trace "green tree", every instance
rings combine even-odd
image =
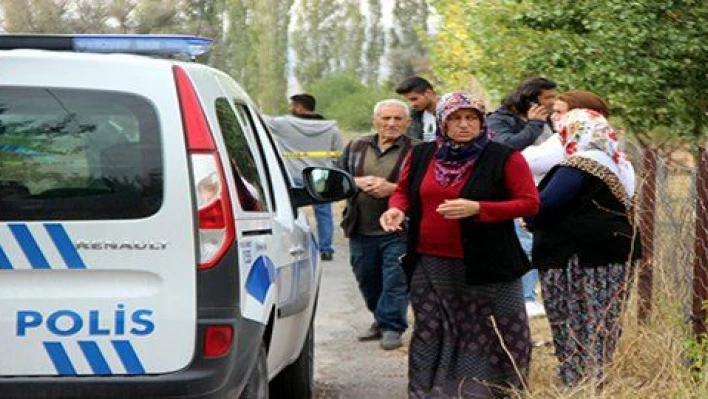
[[[430,15],[430,6],[428,0],[398,0],[394,3],[393,14],[393,27],[389,30],[387,40],[387,56],[389,67],[389,80],[394,85],[406,78],[413,75],[430,75],[430,66],[428,58],[428,50],[422,38],[428,34],[428,19]]]
[[[179,32],[186,34],[196,35],[211,38],[213,41],[205,63],[223,70],[225,63],[224,22],[223,18],[226,4],[226,0],[195,0],[182,3],[180,15],[184,21],[179,28]]]
[[[301,84],[307,85],[328,75],[335,72],[350,72],[364,78],[363,61],[363,51],[365,40],[365,29],[364,18],[361,12],[361,0],[300,0],[298,5],[292,44],[296,57],[296,76]]]
[[[435,74],[451,88],[464,88],[467,82],[476,78],[480,80],[488,92],[493,101],[497,101],[529,74],[521,61],[537,50],[537,41],[540,34],[509,20],[521,14],[531,7],[527,2],[519,2],[515,0],[498,0],[483,2],[450,2],[443,0],[431,2],[440,17],[440,29],[432,40],[435,44],[431,49],[431,58],[434,64]]]
[[[302,85],[307,85],[325,76],[333,70],[334,52],[333,44],[336,40],[336,33],[340,29],[338,25],[341,6],[338,1],[328,0],[300,0],[295,19],[295,28],[292,34],[292,45],[296,58],[295,74]]]
[[[5,31],[10,32],[51,33],[70,33],[69,27],[64,22],[66,15],[68,1],[38,0],[27,2],[23,0],[2,0],[1,3],[5,19]]]
[[[225,70],[243,85],[247,89],[256,85],[257,81],[253,78],[249,80],[250,77],[255,77],[257,73],[257,69],[252,58],[253,50],[256,45],[254,36],[251,29],[252,25],[252,18],[249,16],[253,14],[252,4],[252,0],[227,0],[227,15],[228,23],[225,43],[227,43],[225,61]]]
[[[138,4],[133,0],[113,0],[109,6],[108,13],[112,21],[115,25],[115,29],[117,33],[129,33],[131,30],[132,16]]]
[[[327,118],[336,120],[341,128],[348,131],[359,132],[370,131],[372,126],[372,114],[374,105],[380,100],[391,97],[390,91],[383,89],[378,89],[365,86],[355,74],[342,72],[332,74],[307,86],[306,90],[314,95],[317,99],[319,112]]]
[[[257,103],[268,113],[280,113],[285,109],[286,99],[284,95],[287,91],[287,71],[288,59],[287,54],[289,45],[288,36],[288,28],[290,20],[290,9],[294,0],[275,0],[270,2],[255,1],[254,14],[254,32],[258,39],[253,41],[259,45],[254,50],[256,62],[258,68],[258,87],[248,87],[249,93],[253,94]]]
[[[185,0],[41,0],[26,1],[17,0],[0,0],[4,16],[5,30],[9,32],[54,33],[175,33],[185,20],[181,18],[180,11],[189,3]]]
[[[593,91],[608,99],[619,122],[645,141],[650,141],[652,131],[671,129],[677,134],[695,140],[706,135],[705,115],[708,110],[708,41],[708,2],[692,0],[676,0],[661,2],[629,2],[621,0],[563,0],[552,3],[540,0],[500,0],[492,2],[462,2],[460,12],[467,17],[461,28],[468,50],[465,62],[459,66],[471,71],[489,88],[498,94],[505,93],[526,76],[545,75],[558,81],[565,89],[584,89]],[[435,47],[435,60],[448,58],[450,39]],[[435,2],[436,8],[453,7],[443,0]],[[450,75],[455,70],[436,71],[442,75]]]
[[[100,2],[85,0],[81,0],[74,3],[75,9],[71,12],[76,16],[71,19],[71,28],[72,32],[81,33],[88,33],[105,32],[108,28],[107,22],[110,17],[109,12],[109,4],[106,2]]]
[[[364,18],[361,12],[361,0],[301,0],[298,4],[294,30],[292,36],[292,45],[296,59],[295,74],[301,84],[307,85],[332,73],[345,71],[353,73],[363,78],[365,74],[363,68],[363,51],[365,40],[365,29]]]
[[[266,2],[255,0],[228,0],[226,6],[228,25],[226,29],[223,69],[238,80],[264,112],[271,114],[283,113],[286,105],[288,53],[288,28],[293,0],[281,0]]]
[[[393,15],[393,27],[391,30],[391,45],[398,48],[408,48],[422,55],[427,54],[427,49],[420,38],[420,34],[427,34],[428,30],[428,21],[430,9],[428,0],[398,0],[394,2]]]
[[[182,21],[178,18],[179,16],[181,1],[177,0],[140,0],[137,5],[134,12],[133,26],[131,32],[140,34],[159,33],[173,33],[173,31]]]
[[[384,52],[385,42],[385,37],[382,21],[381,0],[368,0],[368,12],[366,32],[366,38],[364,50],[365,60],[363,75],[363,79],[369,86],[373,87],[378,86],[381,66],[381,58]]]
[[[334,42],[331,46],[332,56],[329,71],[343,71],[352,72],[358,75],[362,76],[362,49],[364,41],[364,20],[360,8],[360,0],[341,0],[344,2],[343,6],[335,16],[335,24],[338,28],[334,30]]]

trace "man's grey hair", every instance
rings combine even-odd
[[[406,116],[408,116],[410,112],[408,105],[403,101],[396,99],[386,99],[380,101],[376,103],[373,109],[373,116],[376,117],[384,106],[397,106],[401,108],[405,111]]]

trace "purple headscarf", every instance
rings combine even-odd
[[[452,92],[442,96],[438,102],[436,112],[441,135],[436,138],[438,149],[435,158],[435,180],[444,187],[457,183],[473,164],[489,141],[489,137],[484,119],[485,111],[484,104],[479,100],[464,92]],[[468,143],[454,143],[447,135],[446,123],[449,116],[460,109],[473,109],[479,114],[481,125],[480,135]]]

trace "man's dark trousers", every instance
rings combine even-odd
[[[399,259],[406,251],[405,242],[396,234],[389,234],[377,236],[370,236],[358,234],[353,234],[350,238],[350,253],[353,270],[367,307],[373,314],[380,330],[385,331],[395,331],[401,333],[407,329],[407,315],[408,295],[405,275],[399,263]]]

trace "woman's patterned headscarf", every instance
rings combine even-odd
[[[606,118],[610,117],[610,110],[608,105],[602,98],[591,92],[578,90],[570,90],[558,96],[557,100],[565,102],[568,106],[568,111],[581,108],[596,111]],[[563,127],[564,119],[567,112],[560,113],[558,112],[553,112],[551,119],[553,123],[554,130],[557,132],[561,132]]]
[[[614,162],[618,163],[623,155],[619,150],[618,138],[616,132],[609,124],[605,117],[596,111],[588,109],[574,109],[564,115],[562,122],[563,127],[560,133],[561,139],[564,145],[566,155],[569,156],[579,151],[595,150],[599,150],[604,152],[611,157]]]
[[[438,102],[436,112],[440,134],[436,139],[438,150],[435,157],[435,180],[443,186],[448,186],[456,183],[462,178],[479,156],[488,143],[489,139],[484,118],[485,112],[484,103],[464,92],[452,92],[442,96]],[[467,143],[456,143],[447,136],[447,121],[450,115],[462,109],[472,109],[478,113],[481,125],[481,130],[478,137]]]
[[[565,157],[580,156],[592,159],[609,167],[619,177],[630,199],[634,192],[634,171],[626,156],[619,148],[618,135],[603,115],[596,111],[588,109],[573,109],[563,116],[560,137],[565,149]],[[599,155],[598,152],[605,155]]]

